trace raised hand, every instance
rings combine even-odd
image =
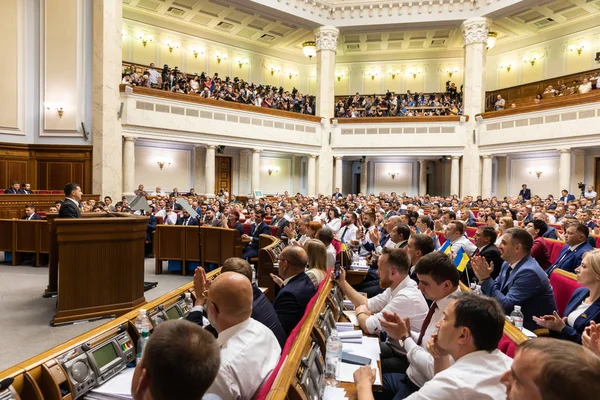
[[[206,301],[208,289],[210,288],[211,281],[207,279],[205,270],[201,267],[197,267],[194,273],[194,286],[196,301],[196,305],[204,305],[205,301]]]
[[[557,332],[561,332],[566,325],[567,318],[561,318],[555,310],[552,315],[545,315],[540,317],[532,316],[533,320],[539,325],[550,330]]]
[[[403,319],[396,313],[392,313],[382,312],[384,319],[379,319],[382,327],[392,339],[400,340],[403,337],[410,334],[410,322],[409,318]]]
[[[284,282],[282,278],[272,273],[271,272],[270,276],[273,280],[279,287],[283,287],[284,286]]]
[[[471,260],[471,265],[476,276],[480,282],[490,277],[494,269],[494,263],[489,264],[485,258],[480,256],[474,256]]]
[[[439,359],[440,358],[447,357],[449,353],[442,349],[439,345],[438,338],[438,334],[436,333],[437,334],[432,334],[426,344],[426,348],[431,355],[435,358]]]

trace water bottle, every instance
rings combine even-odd
[[[143,353],[149,339],[149,331],[147,327],[142,328],[142,334],[140,338],[138,339],[137,346],[136,363],[140,364],[143,354]]]
[[[190,312],[192,310],[193,306],[193,302],[191,297],[191,293],[187,292],[186,291],[184,300],[185,304],[185,312],[186,314]]]
[[[253,284],[256,283],[256,271],[254,267],[252,269],[252,282]]]
[[[475,294],[476,290],[476,284],[477,283],[473,282],[470,284],[470,288],[471,292]]]
[[[337,386],[338,382],[336,376],[339,370],[341,362],[343,344],[341,339],[338,334],[337,330],[333,329],[326,343],[326,357],[325,376],[326,386]]]
[[[522,330],[523,328],[524,315],[521,311],[521,306],[515,304],[513,312],[510,314],[510,318],[512,322],[518,329]]]
[[[476,294],[479,295],[483,295],[482,288],[481,290],[481,285],[476,285]]]
[[[145,326],[149,332],[150,326],[150,321],[147,315],[147,310],[145,309],[141,309],[140,308],[138,317],[136,318],[135,325],[139,333],[143,333],[142,332]]]

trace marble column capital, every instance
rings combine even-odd
[[[240,153],[240,155],[248,156],[249,155],[252,153],[250,150],[241,150]]]
[[[341,161],[343,160],[343,156],[336,156],[334,157],[336,161]]]
[[[469,45],[475,43],[483,43],[487,44],[489,29],[492,23],[491,19],[483,17],[476,17],[465,20],[461,25],[461,29],[463,33],[464,41],[464,45]]]
[[[562,148],[558,149],[559,153],[564,154],[568,153],[570,154],[572,150],[571,148]]]
[[[256,154],[259,153],[260,153],[264,150],[260,149],[252,149],[252,152]]]
[[[480,156],[483,158],[481,159],[490,159],[494,157],[493,155],[489,154],[484,154]]]
[[[206,148],[211,150],[215,150],[217,146],[213,145],[206,145]]]
[[[316,154],[309,154],[308,157],[312,159],[316,159],[318,155]]]
[[[455,156],[451,156],[451,159],[454,160],[460,160],[461,156],[453,155]]]
[[[134,142],[136,141],[136,137],[130,136],[123,136],[124,141],[129,142]]]
[[[339,35],[339,31],[336,27],[330,26],[321,26],[323,27],[316,28],[313,32],[315,36],[316,48],[317,51],[326,50],[330,50],[335,51],[337,47],[337,43]]]

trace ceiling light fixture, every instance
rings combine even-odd
[[[310,59],[312,59],[312,57],[316,56],[316,45],[315,41],[306,41],[302,43],[302,48],[304,55]]]
[[[494,32],[489,32],[488,34],[487,45],[487,49],[492,49],[495,47],[497,39],[498,33]]]

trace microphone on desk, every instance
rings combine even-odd
[[[10,377],[0,381],[0,392],[1,392],[9,388],[12,384],[14,380],[14,378]]]

